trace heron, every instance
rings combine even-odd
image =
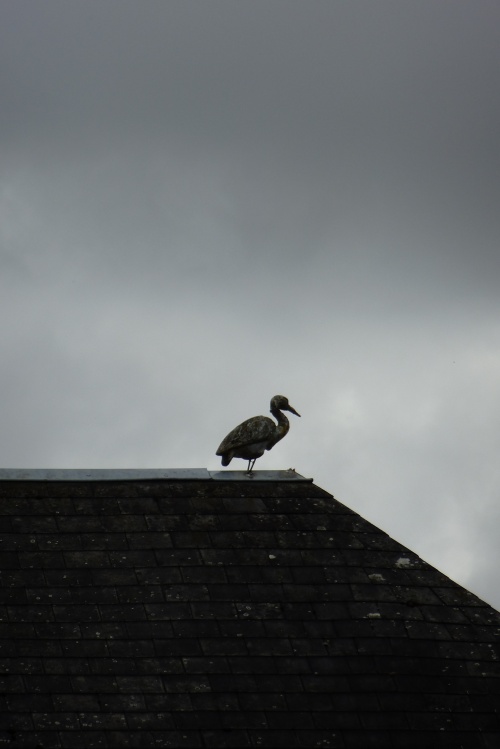
[[[281,411],[286,410],[300,417],[299,413],[289,404],[288,398],[282,395],[275,395],[270,402],[270,412],[277,421],[276,425],[271,418],[264,416],[255,416],[243,422],[232,430],[224,439],[216,451],[216,455],[221,456],[221,462],[223,466],[228,466],[234,457],[248,460],[247,474],[251,475],[256,460],[264,454],[265,450],[269,450],[288,433],[290,426],[288,419]]]

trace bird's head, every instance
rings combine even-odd
[[[271,412],[274,410],[287,410],[300,417],[300,414],[288,403],[288,398],[282,395],[275,395],[271,400]]]

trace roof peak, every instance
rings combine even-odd
[[[205,468],[130,469],[18,469],[2,468],[0,472],[0,481],[125,481],[148,480],[171,480],[180,481],[184,480],[265,481],[313,481],[296,473],[294,469],[253,471],[250,476],[244,471],[210,471]]]

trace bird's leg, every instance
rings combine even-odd
[[[256,458],[254,458],[253,461],[250,459],[248,464],[247,471],[248,472],[246,472],[249,477],[253,478],[252,472],[254,464],[255,464]]]

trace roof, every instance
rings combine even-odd
[[[223,477],[200,470],[201,477],[156,472],[119,478],[115,472],[80,474],[0,471],[1,577],[5,595],[0,624],[3,681],[0,702],[9,719],[0,738],[0,747],[321,747],[397,749],[453,747],[493,749],[499,746],[500,675],[499,654],[500,614],[311,482],[292,472],[257,472],[254,480],[237,471]]]

